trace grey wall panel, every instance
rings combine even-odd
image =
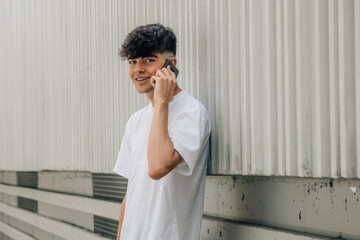
[[[214,174],[275,175],[360,178],[360,5],[358,0],[249,0],[205,1],[126,0],[86,1],[5,0],[0,2],[0,165],[2,170],[86,170],[94,172],[111,172],[121,141],[126,122],[130,115],[148,103],[145,97],[137,94],[128,77],[127,64],[119,59],[117,51],[126,34],[136,26],[146,23],[160,22],[173,28],[178,37],[179,85],[203,102],[208,109],[212,122],[212,157],[209,172]]]

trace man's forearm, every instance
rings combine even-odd
[[[119,240],[120,239],[121,229],[123,221],[125,211],[126,201],[126,194],[122,202],[120,214],[119,221],[118,229],[117,240]]]
[[[169,104],[165,103],[155,105],[153,118],[150,132],[148,145],[148,149],[147,156],[148,154],[149,175],[154,179],[159,179],[165,175],[175,167],[180,162],[181,158],[179,154],[175,150],[172,142],[169,136],[168,129],[168,105]]]

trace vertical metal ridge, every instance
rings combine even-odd
[[[313,1],[314,7],[314,58],[315,64],[314,71],[315,71],[314,75],[315,84],[314,82],[315,88],[315,124],[314,122],[315,128],[315,133],[313,136],[314,140],[313,141],[313,153],[314,151],[313,158],[313,172],[314,176],[318,177],[322,177],[322,147],[321,119],[322,121],[321,114],[321,89],[320,83],[321,85],[320,66],[320,39],[319,12],[320,10],[319,5],[319,1]]]
[[[239,2],[234,2],[230,1],[227,6],[227,11],[228,41],[227,46],[228,44],[227,53],[228,59],[233,59],[228,62],[228,67],[230,70],[228,74],[229,78],[229,82],[227,87],[228,95],[228,115],[233,117],[228,117],[229,121],[228,133],[230,137],[230,144],[228,156],[230,157],[230,174],[236,172],[235,170],[242,172],[242,165],[241,163],[242,159],[241,155],[242,150],[241,131],[241,124],[243,120],[243,116],[241,114],[243,104],[241,102],[241,96],[243,96],[243,91],[241,91],[241,83],[245,80],[241,74],[240,60],[242,56],[241,45],[242,44],[240,34],[241,29],[240,24],[240,17],[239,13],[241,10],[241,6]],[[239,56],[238,58],[231,58],[232,54],[235,54]],[[231,106],[235,106],[238,111],[232,111]]]
[[[209,3],[207,11],[207,19],[208,23],[207,28],[207,39],[208,43],[207,54],[208,60],[207,70],[209,73],[209,79],[210,85],[209,92],[212,97],[216,95],[215,68],[215,64],[216,54],[214,49],[215,43],[215,21],[213,16],[215,15],[215,4],[213,1]],[[212,124],[211,141],[211,156],[216,158],[220,157],[219,151],[218,134],[219,129],[217,123],[213,120],[218,118],[217,114],[216,102],[216,98],[210,98],[210,111]],[[221,167],[220,162],[210,162],[212,169],[212,173],[220,172]]]
[[[284,103],[285,111],[285,159],[286,163],[285,170],[285,174],[291,175],[291,164],[290,143],[291,139],[290,132],[291,134],[290,128],[291,130],[290,123],[290,86],[289,81],[290,83],[289,64],[289,33],[288,28],[289,30],[288,19],[288,12],[289,10],[288,1],[284,1],[283,9],[284,13],[284,81],[285,101],[285,105]]]
[[[221,29],[220,24],[220,20],[221,18],[219,9],[221,5],[219,1],[214,1],[214,28],[215,38],[214,36],[215,57],[214,64],[215,62],[215,79],[220,79],[222,73],[220,65],[221,59],[222,61],[222,56],[220,51],[220,47],[215,47],[216,46],[220,46],[221,37],[220,39],[221,32],[218,31]],[[223,160],[219,162],[219,167],[221,172],[225,170],[228,163],[228,159],[224,159],[224,150],[221,146],[220,140],[215,144],[218,144],[218,158]],[[216,124],[219,129],[217,132],[217,137],[222,140],[223,134],[220,129],[222,129],[224,123],[221,121],[223,120],[222,116],[218,114],[216,118]],[[221,99],[221,82],[215,80],[215,94],[216,98]],[[221,108],[221,101],[216,101],[215,106],[217,113]]]
[[[303,161],[302,130],[302,113],[301,92],[302,94],[301,87],[301,51],[300,46],[301,46],[300,23],[300,0],[295,0],[295,44],[296,48],[295,59],[296,67],[295,65],[296,83],[296,123],[297,145],[297,171],[300,176],[305,176],[304,169]]]
[[[335,9],[334,8],[335,0],[329,0],[328,14],[329,30],[329,49],[328,47],[329,55],[329,82],[330,100],[329,98],[330,104],[330,152],[331,150],[330,156],[331,162],[330,166],[331,176],[337,176],[337,145],[338,147],[337,140],[337,133],[336,135],[337,129],[336,119],[335,86],[335,55],[334,51],[335,45],[334,37],[335,33],[334,14]]]
[[[98,36],[102,36],[101,30],[101,1],[96,1],[94,6],[95,13],[94,17],[95,21],[94,28],[94,38],[95,58],[95,62],[96,66],[95,71],[94,77],[95,76],[94,82],[95,80],[95,92],[94,90],[95,95],[94,99],[96,108],[95,109],[95,116],[96,122],[94,128],[96,136],[95,137],[95,147],[96,151],[94,156],[96,157],[92,163],[94,168],[98,170],[96,163],[96,159],[103,159],[102,152],[103,149],[99,147],[102,142],[102,133],[101,129],[102,119],[104,115],[103,109],[101,103],[102,97],[101,93],[103,88],[103,80],[99,77],[102,72],[103,63],[101,65],[101,55],[102,51],[101,46],[102,41],[100,40]]]
[[[347,165],[346,134],[346,122],[345,115],[346,117],[345,107],[345,103],[344,99],[345,95],[345,83],[344,54],[344,25],[344,0],[339,0],[338,3],[338,33],[339,31],[338,38],[339,38],[338,42],[339,48],[338,46],[339,52],[339,92],[340,114],[340,150],[341,172],[341,176],[348,177],[347,170]]]
[[[86,68],[81,60],[82,53],[81,52],[81,46],[80,42],[83,43],[84,41],[82,38],[83,34],[84,36],[81,26],[82,25],[83,13],[79,10],[84,8],[79,6],[84,1],[76,1],[75,12],[76,16],[79,16],[77,27],[75,31],[75,36],[73,41],[76,42],[75,51],[76,52],[75,56],[76,60],[75,61],[80,71],[77,75],[78,75],[77,80],[75,84],[75,90],[73,93],[76,97],[74,103],[75,106],[74,111],[74,116],[75,114],[74,120],[76,127],[74,139],[76,146],[76,153],[75,157],[77,165],[76,166],[77,169],[84,169],[83,162],[78,160],[83,159],[82,154],[84,150],[82,143],[82,132],[83,134],[82,120],[84,115],[83,110],[84,109],[83,105],[83,101],[84,95],[76,94],[77,92],[81,92],[81,83],[83,79],[84,71],[86,71]],[[76,106],[77,102],[80,104]],[[76,113],[78,115],[76,118]],[[75,40],[80,39],[77,41]],[[76,67],[75,70],[76,72]]]
[[[256,149],[255,148],[255,127],[254,129],[255,122],[254,109],[255,111],[254,104],[254,77],[253,56],[253,50],[254,52],[253,45],[253,6],[252,8],[253,1],[248,1],[248,25],[249,47],[248,45],[249,53],[249,93],[250,109],[249,107],[250,115],[250,131],[251,151],[251,155],[250,160],[251,158],[250,172],[251,174],[255,174],[256,167],[255,154]]]
[[[184,59],[188,60],[186,57],[190,54],[189,45],[189,40],[190,36],[189,31],[189,24],[188,14],[187,10],[188,10],[189,1],[184,1],[184,4],[185,6],[183,10],[184,14],[183,17],[184,21],[183,28],[184,29],[183,46],[184,46],[183,51],[185,55],[183,58]],[[190,69],[191,71],[190,61],[186,61],[185,65],[186,69],[189,69],[189,71],[186,71],[185,76],[185,78],[183,78],[183,82],[185,83],[185,87],[191,86],[190,85],[190,80],[191,76]],[[217,28],[216,25],[214,29],[216,32]],[[192,90],[191,88],[188,90]]]
[[[207,11],[206,18],[208,23],[206,27],[207,27],[206,38],[208,43],[206,51],[207,61],[207,71],[209,74],[209,85],[208,92],[209,90],[209,95],[214,96],[215,94],[215,65],[215,51],[212,51],[215,45],[214,28],[214,3],[212,0],[207,6]],[[211,156],[219,159],[219,154],[218,147],[219,147],[217,139],[218,133],[217,125],[213,120],[217,118],[216,109],[216,102],[215,98],[209,98],[209,112],[212,123],[211,144]],[[208,163],[211,167],[211,173],[220,172],[220,162],[213,162]],[[181,38],[181,33],[179,37]]]
[[[188,32],[189,40],[188,55],[186,61],[190,64],[188,69],[190,73],[189,83],[189,87],[192,91],[193,96],[198,96],[197,93],[198,91],[196,82],[199,80],[196,78],[197,74],[196,74],[198,70],[197,71],[196,61],[197,57],[195,47],[196,49],[196,33],[197,29],[196,22],[196,17],[194,17],[197,11],[195,3],[197,2],[193,1],[189,1],[189,13],[188,22],[189,28]],[[191,81],[190,79],[195,79]],[[191,56],[193,57],[188,57]]]
[[[204,16],[203,10],[201,5],[200,5],[198,0],[196,0],[195,3],[195,17],[194,15],[193,20],[195,27],[195,34],[193,34],[194,49],[195,57],[194,62],[195,68],[195,72],[194,76],[196,80],[193,84],[195,89],[196,95],[200,100],[204,99],[202,94],[201,93],[201,84],[200,82],[203,78],[200,73],[201,71],[202,63],[200,63],[199,52],[200,52],[202,47],[200,43],[201,42],[205,45],[206,45],[206,41],[202,41],[202,37],[205,35],[199,32],[201,32],[200,25],[205,25],[206,23],[201,21],[200,16]],[[205,106],[208,102],[204,102]]]
[[[215,81],[215,79],[219,79],[220,75],[221,77],[220,72],[218,68],[219,64],[219,48],[214,46],[219,46],[219,37],[218,28],[219,16],[217,4],[217,1],[215,1],[211,4],[213,5],[211,11],[212,15],[212,26],[210,31],[212,31],[212,46],[214,50],[213,56],[214,58],[211,64],[213,68],[212,72],[214,77],[213,80],[214,82],[213,87],[214,89],[212,93],[217,98],[219,98],[219,82]],[[212,144],[216,146],[214,150],[216,151],[215,157],[219,158],[219,159],[223,157],[222,150],[219,139],[221,139],[221,117],[219,114],[215,114],[214,118],[212,120],[213,124],[213,128],[212,137],[214,140]],[[219,108],[220,102],[218,101],[214,101],[213,109],[214,109],[216,113],[219,111],[220,107]],[[218,167],[218,171],[223,172],[223,161],[217,163]]]
[[[118,81],[119,76],[118,75],[119,67],[117,63],[120,59],[119,55],[119,27],[118,22],[120,21],[117,14],[119,6],[119,2],[116,0],[111,8],[112,10],[112,17],[113,15],[112,22],[113,20],[112,27],[114,43],[113,41],[113,47],[116,54],[113,55],[113,73],[114,73],[112,81],[113,81],[113,87],[112,92],[113,90],[114,101],[112,109],[113,113],[113,124],[114,128],[112,134],[114,141],[112,147],[112,153],[116,153],[120,145],[119,140],[120,131],[119,127],[121,124],[116,123],[120,120],[119,113],[117,106],[119,105],[119,100],[117,92],[118,90],[118,85],[119,79]],[[107,164],[111,165],[106,168],[111,170],[115,164],[116,156]],[[146,18],[146,12],[144,8],[144,15]]]
[[[285,158],[283,150],[284,150],[283,127],[284,127],[283,120],[283,70],[283,51],[282,46],[284,43],[284,39],[282,35],[282,31],[284,27],[282,20],[281,22],[282,13],[284,13],[282,7],[281,0],[276,0],[276,44],[276,74],[277,96],[277,152],[277,156],[278,166],[277,168],[278,174],[284,174],[285,172],[286,165],[284,161]]]
[[[251,162],[249,151],[248,136],[249,135],[248,130],[249,121],[248,120],[248,86],[247,82],[248,78],[247,77],[248,73],[247,69],[248,65],[246,63],[248,50],[247,46],[248,42],[246,40],[247,33],[246,29],[247,25],[246,10],[246,0],[242,0],[241,3],[241,15],[240,13],[241,18],[240,31],[241,44],[240,49],[242,49],[240,61],[241,86],[242,91],[241,92],[241,130],[240,128],[241,138],[240,138],[242,148],[241,149],[241,174],[248,174],[250,171],[249,165]]]
[[[354,7],[355,25],[354,23],[355,29],[355,78],[356,94],[355,92],[356,102],[355,104],[356,108],[356,144],[356,158],[354,159],[357,159],[355,163],[357,167],[356,170],[356,177],[360,179],[360,66],[360,12],[360,2],[355,0],[354,3]]]
[[[5,25],[0,30],[0,39],[3,39],[4,43],[0,44],[0,52],[2,52],[4,56],[8,56],[7,52],[8,44],[8,39],[4,37],[6,32],[9,25],[8,18],[9,11],[8,8],[8,2],[5,2],[6,6],[3,6],[3,8],[0,8],[0,22],[5,23]],[[0,89],[5,89],[5,92],[1,92],[0,97],[0,121],[9,126],[8,120],[9,116],[5,112],[9,112],[5,107],[7,100],[7,96],[6,92],[8,92],[8,86],[7,81],[0,81]],[[8,146],[5,140],[7,138],[8,130],[6,131],[2,131],[0,138],[0,159],[1,163],[5,169],[8,167],[6,162],[1,161],[1,159],[6,159]],[[5,69],[7,65],[3,58],[0,58],[0,79],[6,79]]]
[[[271,79],[270,66],[270,31],[269,2],[265,0],[262,5],[263,20],[264,30],[264,37],[262,42],[264,51],[265,62],[263,68],[264,74],[265,76],[263,80],[264,84],[263,92],[264,98],[263,97],[264,111],[264,117],[265,121],[263,121],[263,129],[264,127],[263,135],[264,133],[263,140],[263,145],[264,151],[263,149],[262,164],[263,162],[262,170],[265,175],[268,175],[272,173],[272,165],[273,167],[272,158],[272,145],[271,147],[272,139],[271,133],[272,127],[272,122],[271,113],[270,109],[272,108],[271,103],[271,90],[270,83]]]
[[[110,133],[111,139],[109,143],[110,148],[108,153],[115,153],[117,150],[116,145],[118,144],[117,137],[119,131],[116,122],[118,119],[116,107],[118,103],[115,101],[116,97],[117,86],[116,82],[117,82],[116,72],[117,68],[117,61],[119,60],[117,47],[118,43],[117,32],[118,31],[117,24],[117,16],[116,12],[117,6],[116,7],[117,2],[115,1],[108,7],[111,11],[111,30],[110,30],[112,42],[111,43],[110,55],[112,56],[111,67],[111,89],[112,97],[113,101],[111,101],[111,126],[115,126],[112,130],[110,127]],[[108,169],[112,169],[114,165],[115,158],[113,154],[109,154],[109,159],[113,158],[113,161],[107,161],[107,166],[105,166],[105,171]]]
[[[221,127],[222,129],[221,134],[223,141],[222,147],[223,151],[222,154],[222,158],[224,162],[224,170],[228,172],[229,174],[232,173],[233,166],[231,156],[231,147],[232,139],[230,130],[230,126],[232,126],[231,118],[229,118],[230,114],[229,106],[230,104],[229,98],[230,96],[229,92],[230,92],[229,84],[232,80],[230,77],[230,73],[226,70],[230,64],[229,63],[229,29],[228,14],[229,16],[228,7],[228,2],[224,2],[218,1],[219,5],[219,28],[220,58],[219,71],[221,74],[218,79],[222,78],[230,80],[228,81],[220,81],[220,87],[219,96],[221,100],[220,103],[220,107],[222,110],[223,114],[221,114]],[[236,109],[239,109],[237,103],[236,105]],[[220,26],[228,26],[223,28]]]

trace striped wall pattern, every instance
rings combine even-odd
[[[107,200],[117,201],[122,202],[126,194],[127,187],[127,183],[128,183],[127,179],[116,174],[105,174],[93,173],[91,175],[93,190],[93,197],[96,198]]]
[[[276,175],[360,178],[360,0],[214,0],[210,1],[124,0],[89,1],[3,0],[0,4],[0,166],[1,170],[85,170],[95,172],[111,172],[117,156],[126,122],[130,115],[149,102],[137,94],[129,81],[126,62],[120,61],[117,51],[126,34],[138,24],[159,22],[172,27],[178,37],[179,85],[204,103],[211,116],[213,132],[211,140],[212,158],[208,168],[211,174]]]

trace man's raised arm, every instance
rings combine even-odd
[[[152,83],[155,89],[153,101],[154,111],[150,133],[149,138],[147,154],[149,170],[149,175],[152,179],[157,180],[162,178],[177,166],[181,162],[182,158],[179,153],[175,150],[172,142],[169,136],[168,129],[168,116],[169,102],[173,100],[174,92],[177,86],[175,74],[169,68],[157,70],[156,76],[152,76]]]

